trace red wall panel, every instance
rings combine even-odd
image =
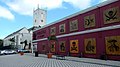
[[[39,53],[45,53],[45,54],[49,52],[49,50],[50,50],[48,41],[47,40],[45,41],[39,41],[37,45],[37,49]],[[43,49],[43,45],[45,45],[44,51]]]

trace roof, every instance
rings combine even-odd
[[[4,39],[11,36],[16,34],[22,30],[23,29],[27,27],[24,27],[20,29],[15,32],[14,32],[11,34],[5,37]]]
[[[39,27],[32,26],[34,27],[29,28],[28,31],[35,30],[38,28],[41,28],[41,26]]]
[[[32,27],[27,30],[29,31],[34,30],[34,27]]]
[[[106,5],[110,4],[114,2],[118,1],[120,0],[110,0],[103,2],[94,6],[90,7],[86,9],[73,14],[58,20],[49,24],[42,27],[43,28],[39,28],[35,30],[32,31],[37,31],[38,30],[49,26],[60,22],[65,20],[69,18],[71,18],[80,14],[82,14],[95,9]]]

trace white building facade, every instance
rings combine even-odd
[[[17,49],[31,49],[32,43],[32,36],[31,38],[32,34],[28,31],[28,29],[24,27],[24,28],[21,29],[11,34],[6,37],[5,37],[3,41],[4,41],[3,46],[7,46],[12,45]]]
[[[46,10],[40,9],[39,7],[35,10],[33,10],[33,27],[40,27],[45,25],[46,24],[46,20],[47,12]]]
[[[46,25],[46,21],[47,11],[39,8],[39,6],[37,9],[33,11],[33,27],[32,27],[28,29],[25,27],[11,34],[6,37],[5,37],[3,41],[4,41],[3,46],[7,46],[12,45],[16,48],[19,49],[31,49],[32,51],[33,54],[33,51],[37,49],[37,44],[36,43],[32,43],[32,39],[33,35],[32,37],[33,33],[33,30],[40,28],[45,25]],[[27,40],[27,44],[26,42]]]

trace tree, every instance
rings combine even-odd
[[[0,49],[4,48],[3,47],[3,41],[4,40],[0,39]]]

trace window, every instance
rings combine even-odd
[[[43,22],[43,20],[40,21]]]

